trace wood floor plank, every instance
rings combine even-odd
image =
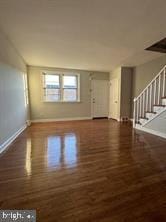
[[[124,124],[110,120],[103,119],[99,120],[77,121],[62,122],[34,124],[23,132],[11,145],[9,149],[0,156],[0,209],[37,209],[37,221],[42,222],[60,222],[64,221],[71,222],[79,221],[110,222],[161,222],[166,221],[166,140],[137,130],[133,130],[130,124]]]

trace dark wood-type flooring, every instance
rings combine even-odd
[[[130,124],[121,124],[111,120],[89,120],[87,121],[78,121],[34,124],[23,132],[14,142],[7,151],[0,156],[0,209],[37,209],[37,222],[91,222],[166,222],[166,140],[155,136],[138,131],[133,130]]]

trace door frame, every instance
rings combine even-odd
[[[120,101],[121,103],[120,98],[120,92],[121,94],[120,87],[120,80],[117,76],[117,78],[116,77],[109,80],[109,119],[117,120],[119,123],[120,119]],[[110,103],[111,105],[110,97],[111,89],[110,91],[111,87],[111,81],[117,79],[118,82],[118,104],[117,102],[118,106],[118,111],[117,118],[116,119],[111,117],[110,112]]]
[[[106,116],[109,120],[109,109],[110,103],[109,104],[110,99],[109,101],[110,96],[110,92],[109,94],[110,90],[110,80],[106,80],[102,79],[104,80],[95,79],[91,79],[90,87],[91,89],[90,88],[91,96],[91,117],[92,119],[95,118],[93,114],[94,114],[93,103],[93,81],[104,81],[108,83],[108,89],[107,93],[108,101],[108,109],[107,116]]]

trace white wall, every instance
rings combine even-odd
[[[46,120],[50,119],[65,119],[86,118],[90,118],[91,116],[91,93],[90,91],[91,87],[91,83],[90,79],[109,80],[109,73],[101,72],[96,72],[80,70],[76,70],[66,69],[39,67],[29,66],[28,69],[29,86],[30,100],[31,120],[36,121]],[[80,102],[76,103],[71,103],[44,102],[42,96],[42,90],[43,86],[42,85],[41,76],[42,70],[51,70],[56,72],[57,71],[63,72],[64,71],[71,72],[75,72],[80,74]]]
[[[140,96],[139,95],[146,87],[158,73],[166,64],[166,56],[164,55],[162,55],[162,56],[156,59],[154,59],[146,63],[139,65],[134,68],[133,67],[132,84],[132,95],[131,102],[132,100],[131,108],[132,112],[131,113],[131,118],[133,115],[133,108],[134,102],[133,104],[134,97]]]
[[[162,54],[162,56],[158,58],[141,65],[135,67],[134,69],[133,76],[133,80],[132,84],[133,84],[132,94],[132,98],[137,97],[141,92],[150,82],[164,66],[165,64],[166,66],[166,57],[165,55],[163,56]]]
[[[131,87],[132,81],[132,68],[124,67],[118,67],[110,73],[110,80],[113,79],[117,78],[119,82],[118,93],[119,97],[118,102],[118,113],[119,119],[120,121],[121,117],[130,117],[131,113],[131,101],[132,85]]]
[[[122,67],[121,72],[121,104],[120,113],[121,117],[131,117],[131,106],[132,98],[131,100],[132,90],[132,79],[133,69],[128,67]]]
[[[24,89],[24,85],[23,76],[26,71],[26,66],[23,60],[15,49],[12,45],[2,33],[0,33],[0,149],[2,149],[4,143],[11,137],[21,128],[26,124],[26,121],[28,112],[28,108],[25,104]]]
[[[118,99],[119,97],[118,102],[118,120],[120,120],[120,116],[121,102],[121,73],[122,69],[123,68],[119,67],[117,68],[110,73],[110,80],[114,79],[118,79],[118,81],[119,85],[117,91],[118,89]]]

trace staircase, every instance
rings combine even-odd
[[[144,130],[147,125],[159,116],[164,112],[166,112],[166,65],[165,65],[156,76],[140,94],[137,98],[134,98],[134,104],[133,127],[135,128]],[[165,125],[165,129],[166,131],[166,127]]]

